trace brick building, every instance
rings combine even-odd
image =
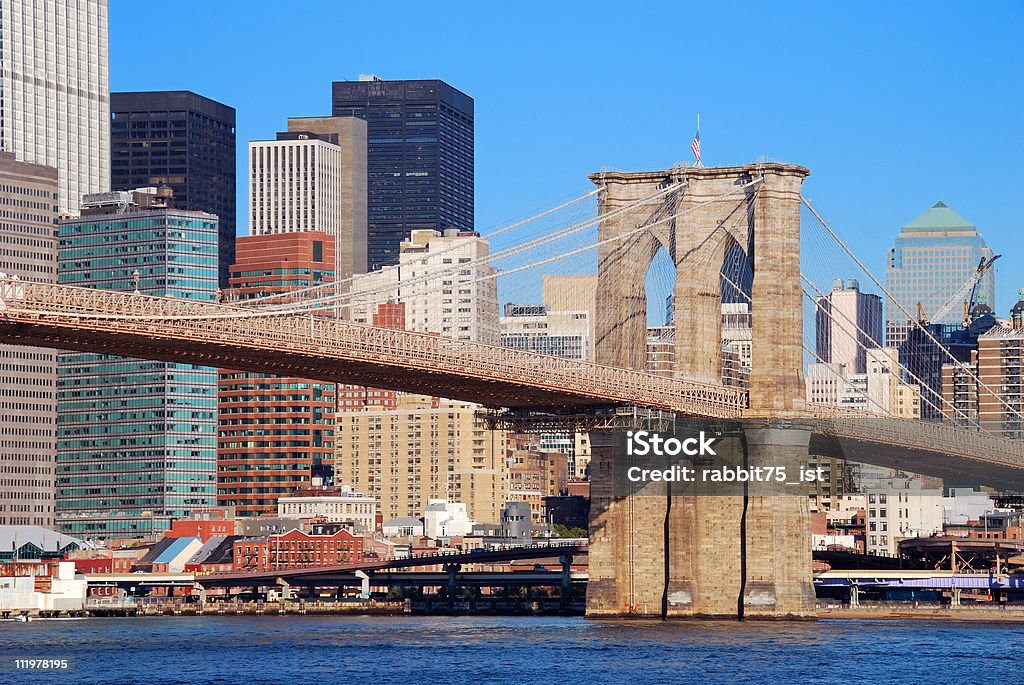
[[[360,562],[364,557],[364,539],[342,528],[333,534],[315,535],[297,529],[261,538],[247,538],[234,541],[233,571],[259,571],[316,566],[324,566]]]
[[[219,506],[234,506],[238,516],[257,516],[275,512],[278,497],[310,485],[315,477],[331,483],[334,440],[334,414],[337,400],[335,384],[319,381],[221,369],[219,373],[218,400],[218,434],[217,501]],[[335,240],[325,232],[307,231],[242,237],[237,238],[236,261],[232,266],[228,299],[245,300],[269,294],[277,294],[334,281]]]
[[[193,512],[192,518],[174,520],[169,530],[164,532],[164,537],[171,538],[198,538],[204,543],[208,542],[211,537],[233,535],[235,531],[235,524],[233,516],[229,509],[216,509],[212,509]]]
[[[947,524],[944,531],[945,535],[951,537],[962,537],[987,540],[997,540],[1020,541],[1024,539],[1024,513],[1016,511],[998,511],[983,513],[977,520],[962,524]]]
[[[130,552],[123,552],[112,550],[97,550],[91,552],[88,557],[74,558],[69,555],[68,560],[73,561],[76,573],[85,574],[99,574],[130,573],[137,559],[137,554]]]
[[[965,365],[946,364],[942,368],[942,398],[955,407],[957,420],[968,424],[979,423],[982,429],[1012,439],[1020,439],[1024,434],[1024,374],[1024,291],[1021,300],[1013,306],[1009,326],[1000,322],[978,336],[977,349],[971,352],[970,362]]]

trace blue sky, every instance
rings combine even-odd
[[[804,191],[882,277],[885,253],[899,227],[941,199],[976,224],[995,251],[1004,254],[997,267],[997,310],[1004,316],[1024,283],[1024,185],[1021,180],[1024,52],[1018,46],[1024,27],[1023,2],[713,3],[647,2],[630,5],[619,2],[393,2],[389,3],[174,0],[173,5],[110,0],[110,69],[112,90],[191,89],[237,109],[239,178],[244,178],[247,140],[273,137],[288,117],[329,114],[331,82],[372,72],[384,78],[441,78],[474,97],[476,109],[476,220],[482,230],[586,190],[586,174],[604,168],[660,168],[688,158],[696,112],[701,112],[704,161],[707,165],[739,164],[765,158],[796,162],[813,170]],[[240,184],[239,221],[246,220],[245,183]]]

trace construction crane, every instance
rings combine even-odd
[[[969,325],[970,312],[973,307],[977,293],[977,289],[984,275],[1001,255],[995,255],[990,258],[982,257],[975,271],[931,317],[931,321],[939,321],[948,315],[962,301],[964,308],[964,326]],[[917,303],[918,315],[921,323],[927,325],[928,319],[920,302]]]

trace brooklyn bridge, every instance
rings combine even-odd
[[[650,615],[802,617],[814,613],[808,498],[733,495],[720,497],[620,496],[611,485],[617,455],[611,428],[642,425],[652,417],[741,421],[751,464],[806,464],[811,453],[1003,488],[1024,489],[1024,444],[968,421],[940,398],[924,398],[942,418],[932,422],[894,416],[888,407],[868,405],[866,411],[808,402],[803,368],[819,354],[806,340],[807,310],[824,293],[804,267],[822,254],[801,255],[801,231],[816,230],[844,260],[861,263],[801,191],[809,170],[791,164],[766,163],[726,168],[681,168],[644,172],[604,172],[592,175],[598,210],[590,232],[570,230],[506,248],[535,258],[504,273],[494,271],[494,280],[559,263],[549,247],[596,255],[597,290],[593,363],[446,337],[353,323],[346,312],[359,293],[344,283],[318,287],[288,298],[241,302],[192,301],[8,279],[0,284],[0,342],[296,376],[472,401],[490,409],[495,420],[523,425],[561,423],[592,431],[589,616]],[[647,371],[648,272],[659,252],[667,254],[673,266],[674,360],[670,374]],[[723,343],[723,301],[743,303],[750,313],[749,363],[740,382],[722,370],[729,365]],[[854,322],[830,311],[832,327],[845,330],[864,348],[877,347]],[[911,379],[912,371],[895,363],[892,373]],[[441,288],[443,272],[421,276]],[[584,242],[565,247],[568,235],[586,236]],[[907,321],[924,328],[909,311]],[[728,268],[739,260],[745,269]]]

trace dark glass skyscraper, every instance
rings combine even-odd
[[[235,109],[189,91],[111,92],[111,187],[115,190],[127,190],[142,187],[168,185],[173,189],[175,206],[180,209],[206,212],[219,217],[218,281],[221,288],[228,287],[230,265],[234,262],[236,222],[236,158]]]
[[[332,89],[332,112],[334,116],[353,116],[366,119],[368,132],[368,270],[399,263],[400,243],[415,229],[443,230],[448,227],[471,231],[474,226],[474,100],[441,80],[409,80],[387,81],[361,76],[357,82],[334,82]]]

